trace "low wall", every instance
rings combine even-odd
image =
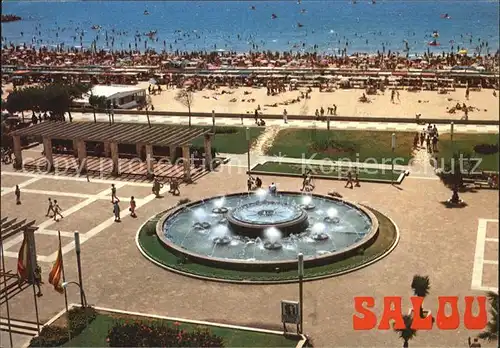
[[[379,116],[330,116],[330,123],[342,121],[349,122],[376,122],[399,123],[417,123],[415,118],[392,117],[388,116],[381,117]],[[458,119],[419,118],[419,123],[444,124],[451,124],[449,123],[468,125],[500,125],[500,121],[490,120],[477,120],[469,121]],[[173,116],[188,117],[190,113],[186,112],[154,111],[149,111],[149,116]],[[251,114],[221,113],[216,113],[214,118],[236,118],[253,119],[255,115]],[[141,110],[119,110],[115,109],[113,114],[142,115],[146,116],[146,112]],[[314,120],[314,116],[294,115],[287,115],[288,120],[297,120],[310,121]],[[284,115],[278,114],[266,114],[258,117],[265,120],[270,119],[282,119]],[[201,117],[212,118],[212,112],[192,112],[191,117]],[[92,109],[73,108],[70,112],[80,112],[93,113]],[[108,113],[104,110],[95,110],[99,113]]]

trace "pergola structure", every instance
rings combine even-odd
[[[72,123],[53,121],[47,121],[26,128],[17,130],[12,132],[14,157],[15,155],[14,167],[18,169],[22,168],[22,158],[21,137],[32,136],[41,137],[43,141],[44,151],[49,170],[54,169],[52,146],[52,139],[67,140],[73,141],[73,148],[78,159],[81,172],[86,172],[86,159],[87,155],[86,142],[102,142],[104,146],[104,154],[112,159],[112,175],[119,176],[119,160],[118,144],[135,144],[139,156],[144,146],[145,148],[148,173],[154,173],[153,146],[160,146],[169,147],[172,162],[177,148],[182,147],[182,154],[185,180],[189,181],[191,164],[190,157],[190,142],[196,138],[204,136],[205,163],[209,170],[212,162],[211,139],[212,135],[210,130],[175,126],[159,125],[150,126],[139,124],[115,123]]]

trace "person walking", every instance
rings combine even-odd
[[[114,184],[111,184],[111,203],[114,203],[114,200],[118,200],[117,196],[116,195],[116,188]]]
[[[351,171],[348,171],[347,174],[347,181],[345,187],[346,189],[349,185],[350,186],[349,188],[353,189],[353,186],[352,175]]]
[[[136,207],[136,203],[134,197],[135,196],[131,196],[130,203],[129,212],[130,210],[130,216],[134,218],[138,217],[137,216],[135,212]]]
[[[58,221],[57,216],[61,216],[59,217],[63,218],[63,215],[61,213],[61,209],[59,205],[58,204],[57,200],[54,200],[53,210],[54,214],[54,216],[53,214],[54,221]]]
[[[283,114],[283,120],[285,124],[289,123],[287,121],[287,111],[288,110],[284,109]]]
[[[20,189],[18,185],[16,185],[15,191],[16,201],[16,205],[20,205],[21,203],[21,198],[20,200],[21,194],[21,193]]]
[[[52,202],[51,198],[48,198],[48,207],[46,215],[47,218],[51,212],[54,214],[53,202]]]
[[[120,215],[119,199],[116,198],[112,203],[113,204],[113,208],[114,220],[116,222],[121,222]]]
[[[333,104],[333,110],[332,110],[333,112],[333,116],[337,116],[337,108],[336,104]]]

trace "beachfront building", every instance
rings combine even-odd
[[[146,97],[146,89],[133,86],[117,85],[97,85],[92,88],[91,92],[80,99],[74,101],[75,104],[81,106],[90,106],[89,101],[90,95],[100,96],[104,97],[111,102],[114,108],[123,109],[130,109],[136,107],[140,104],[143,103]]]

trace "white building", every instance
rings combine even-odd
[[[130,109],[135,107],[146,99],[146,89],[132,86],[118,85],[95,85],[89,94],[84,95],[82,99],[74,100],[75,104],[89,106],[89,95],[102,96],[111,101],[115,108],[124,109]]]

